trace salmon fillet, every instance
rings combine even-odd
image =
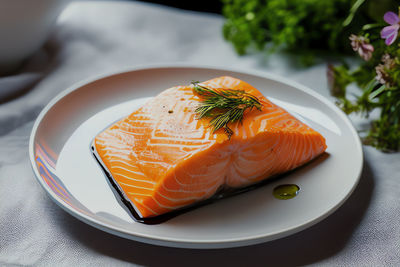
[[[164,91],[128,116],[108,128],[95,137],[93,144],[98,155],[127,201],[129,201],[142,218],[157,216],[209,198],[223,188],[239,188],[254,184],[269,177],[286,172],[306,163],[325,151],[326,146],[324,137],[263,96],[258,90],[246,82],[230,77],[220,77],[201,83],[210,88],[240,89],[257,97],[262,105],[261,111],[256,109],[246,112],[242,122],[229,125],[233,132],[230,140],[222,128],[214,133],[209,126],[209,118],[197,119],[195,111],[201,101],[201,97],[193,93],[193,86],[177,86]]]

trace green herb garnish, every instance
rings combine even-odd
[[[228,123],[242,122],[245,110],[255,108],[261,111],[262,104],[260,102],[257,97],[245,92],[244,90],[224,89],[213,89],[202,85],[198,82],[192,82],[194,92],[202,97],[201,104],[196,108],[197,120],[206,117],[211,118],[210,125],[213,129],[213,133],[222,128],[223,128],[229,139],[234,132],[229,128]]]

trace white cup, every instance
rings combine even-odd
[[[24,60],[41,47],[47,38],[58,16],[69,2],[69,0],[0,0],[0,74],[5,74],[17,68]]]

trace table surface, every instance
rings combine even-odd
[[[329,95],[326,78],[326,60],[320,59],[320,63],[308,68],[303,68],[296,64],[296,56],[281,53],[268,56],[262,53],[243,56],[236,55],[231,45],[222,39],[223,17],[216,15],[192,12],[135,2],[74,2],[62,13],[52,34],[41,50],[36,53],[14,74],[0,78],[0,265],[32,265],[69,266],[73,265],[104,266],[142,265],[149,266],[279,266],[307,265],[400,266],[400,201],[400,153],[386,154],[364,145],[365,165],[360,182],[352,196],[335,213],[316,225],[301,232],[279,240],[247,247],[215,250],[196,250],[159,247],[119,238],[91,227],[72,217],[53,203],[37,182],[31,169],[28,154],[28,141],[33,122],[41,110],[55,95],[77,82],[87,78],[151,63],[198,63],[216,66],[233,66],[249,70],[254,69],[283,75],[307,86],[334,101]]]

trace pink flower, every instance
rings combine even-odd
[[[394,59],[390,57],[390,55],[386,53],[382,57],[381,62],[382,60],[383,64],[380,64],[375,67],[376,73],[376,80],[380,83],[387,86],[388,87],[392,87],[393,85],[393,81],[387,71],[392,69],[394,68],[396,64]]]
[[[349,37],[349,38],[351,42],[351,45],[354,51],[358,52],[358,53],[362,59],[363,58],[366,62],[367,61],[372,57],[373,50],[374,52],[374,47],[370,44],[368,39],[362,36],[357,36],[353,34]]]
[[[389,11],[384,14],[384,21],[391,25],[389,26],[384,27],[381,31],[381,37],[382,39],[386,39],[385,41],[386,45],[390,45],[396,40],[400,26],[400,19],[398,15],[393,12]]]

